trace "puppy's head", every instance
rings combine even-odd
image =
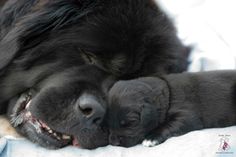
[[[165,117],[166,108],[168,107],[168,89],[166,85],[162,80],[155,78],[145,78],[141,79],[127,81],[120,81],[115,84],[111,89],[109,95],[108,122],[110,131],[109,140],[110,144],[114,145],[118,145],[128,147],[135,145],[141,142],[144,138],[151,130],[155,128],[164,121]]]

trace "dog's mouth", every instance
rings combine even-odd
[[[71,145],[79,147],[80,146],[78,141],[77,138],[71,135],[69,135],[65,133],[61,133],[49,127],[46,123],[41,120],[37,118],[30,112],[29,108],[31,105],[32,100],[34,96],[34,92],[30,91],[22,94],[21,95],[17,101],[14,108],[13,109],[13,113],[11,116],[11,122],[14,127],[19,127],[22,125],[27,124],[31,125],[35,132],[47,141],[47,142],[50,141],[53,143],[59,144],[59,147],[62,147],[67,145]]]

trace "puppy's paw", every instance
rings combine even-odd
[[[158,140],[151,140],[145,139],[142,143],[143,146],[147,147],[151,147],[155,146],[159,144]]]

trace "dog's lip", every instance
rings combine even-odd
[[[47,137],[48,138],[52,139],[53,141],[57,141],[66,145],[72,145],[78,147],[79,147],[79,143],[76,137],[66,134],[58,132],[48,126],[46,123],[39,119],[33,116],[31,112],[29,110],[33,97],[34,97],[31,91],[26,92],[28,93],[23,93],[20,97],[19,99],[22,99],[23,101],[18,102],[17,108],[15,109],[15,113],[12,114],[12,116],[11,123],[16,127],[25,123],[29,123],[30,124],[34,127],[36,132]]]

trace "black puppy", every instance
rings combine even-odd
[[[181,72],[187,69],[189,49],[183,45],[177,37],[175,29],[168,18],[152,0],[37,0],[9,0],[2,9],[0,15],[0,90],[0,113],[5,113],[8,109],[8,114],[14,126],[31,140],[45,147],[58,148],[72,143],[79,144],[85,148],[94,148],[108,144],[108,134],[102,123],[106,109],[106,103],[104,92],[109,78],[122,79],[129,79],[156,74],[160,75],[168,73]],[[7,105],[11,99],[10,107]]]
[[[145,77],[134,80],[117,82],[111,89],[109,93],[109,107],[107,120],[109,120],[110,134],[109,140],[111,144],[129,147],[137,144],[143,142],[144,145],[151,146],[159,144],[171,137],[181,135],[190,131],[206,128],[223,127],[236,125],[236,71],[214,71],[210,72],[189,73],[177,74],[173,74],[165,76],[161,78]]]

